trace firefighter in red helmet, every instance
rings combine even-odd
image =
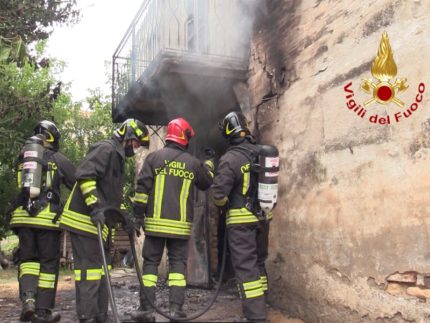
[[[187,152],[190,139],[195,136],[194,130],[184,118],[178,118],[168,122],[165,147],[148,155],[141,170],[138,175],[134,200],[134,206],[135,216],[144,224],[145,238],[142,255],[144,259],[143,268],[143,279],[145,291],[141,290],[140,295],[140,308],[131,315],[135,321],[154,321],[153,312],[146,295],[155,303],[155,288],[158,277],[158,269],[165,245],[167,248],[169,263],[168,285],[170,289],[170,315],[176,317],[186,317],[182,309],[186,284],[186,278],[187,246],[191,231],[193,219],[193,200],[195,186],[202,191],[208,189],[212,183],[213,173],[213,161],[202,162]]]
[[[104,277],[103,261],[97,238],[97,224],[100,224],[105,245],[105,252],[108,258],[110,254],[109,250],[111,230],[107,225],[103,208],[110,207],[120,209],[123,196],[123,191],[125,172],[125,157],[133,157],[141,148],[149,146],[149,131],[141,121],[134,119],[127,119],[114,133],[110,139],[97,142],[91,146],[86,156],[77,169],[75,175],[76,182],[64,208],[61,220],[61,227],[70,232],[72,245],[76,295],[76,308],[79,322],[94,323],[110,322],[108,315],[108,294],[107,283]]]
[[[233,111],[227,114],[219,125],[222,135],[228,140],[229,146],[226,153],[220,159],[212,188],[214,204],[226,213],[226,222],[229,248],[233,267],[239,290],[241,296],[243,313],[250,322],[266,322],[266,307],[265,300],[268,289],[265,261],[268,255],[268,244],[269,222],[272,215],[260,213],[255,206],[257,202],[256,194],[258,185],[257,180],[257,175],[252,168],[257,163],[260,150],[248,127],[246,118],[242,113]]]

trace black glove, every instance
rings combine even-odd
[[[95,225],[100,224],[102,227],[105,223],[105,217],[104,213],[99,210],[101,209],[95,209],[90,213],[91,219],[91,220]]]
[[[130,216],[124,216],[124,220],[123,227],[124,231],[126,231],[128,235],[133,235],[137,230],[136,231],[136,226],[133,220]]]
[[[226,215],[230,207],[230,203],[228,198],[226,197],[223,198],[218,200],[214,200],[215,204],[218,209],[220,214]]]
[[[217,206],[219,211],[221,214],[225,214],[226,215],[229,209],[229,206],[227,202],[225,205],[221,206]]]
[[[215,156],[215,151],[214,149],[210,147],[207,147],[205,148],[204,149],[205,158],[207,159],[213,159]]]
[[[132,203],[133,210],[134,216],[135,214],[136,218],[138,217],[143,217],[146,211],[146,207],[148,205],[146,204],[135,202]]]
[[[205,158],[204,164],[208,167],[211,173],[212,177],[214,176],[215,168],[215,159],[214,161],[215,152],[213,148],[204,148]]]

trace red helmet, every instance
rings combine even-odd
[[[167,127],[166,141],[171,141],[180,144],[181,146],[188,147],[189,141],[195,134],[194,130],[186,120],[182,118],[172,119],[168,124]]]

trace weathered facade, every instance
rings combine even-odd
[[[271,231],[269,266],[271,289],[270,303],[309,322],[429,322],[430,307],[424,302],[430,291],[425,287],[430,270],[429,238],[430,226],[429,208],[430,176],[428,171],[430,139],[430,72],[427,54],[430,50],[430,2],[421,0],[400,1],[371,1],[271,0],[258,12],[251,46],[250,71],[247,88],[250,98],[248,115],[253,118],[255,131],[263,142],[277,144],[281,154],[280,193]],[[386,105],[375,102],[363,105],[373,94],[362,91],[360,86],[364,78],[379,82],[370,72],[384,31],[387,32],[397,67],[397,75],[393,79],[407,78],[409,89],[395,94],[404,104],[403,109],[393,101]],[[350,109],[352,99],[367,111]]]
[[[281,160],[279,199],[270,234],[269,281],[272,291],[270,298],[271,304],[309,322],[426,322],[430,320],[430,309],[425,301],[430,295],[430,278],[429,243],[430,219],[427,213],[430,187],[427,163],[430,156],[430,85],[427,55],[429,49],[430,2],[421,0],[342,1],[304,0],[237,1],[247,9],[240,12],[245,19],[237,19],[237,25],[222,24],[222,15],[213,15],[227,31],[212,35],[226,35],[232,30],[243,33],[245,40],[252,17],[254,27],[250,50],[248,74],[240,61],[231,60],[232,51],[225,52],[221,61],[205,49],[218,48],[207,29],[214,23],[200,24],[198,16],[207,9],[207,19],[216,11],[212,5],[223,1],[210,0],[203,11],[200,1],[175,1],[186,8],[192,3],[196,14],[191,18],[189,10],[167,11],[181,17],[187,28],[184,39],[177,47],[186,51],[180,56],[172,56],[170,45],[143,59],[145,70],[139,73],[136,56],[140,47],[131,47],[123,70],[117,60],[114,64],[114,85],[128,85],[123,89],[118,86],[113,116],[117,121],[127,117],[138,117],[148,124],[161,125],[178,116],[188,117],[198,133],[193,153],[206,146],[214,146],[219,156],[225,149],[215,123],[234,106],[243,110],[252,121],[253,131],[262,143],[274,144],[279,148]],[[151,22],[146,4],[161,4],[157,1],[144,1],[140,16],[150,26],[156,26],[162,36],[165,29]],[[152,38],[152,29],[141,35],[141,43],[152,44],[151,39],[166,42],[164,36]],[[212,272],[215,268],[216,240],[212,239]],[[151,149],[159,148],[161,143],[154,139]],[[136,35],[140,31],[130,29],[132,35]],[[124,80],[131,75],[133,83]],[[212,221],[211,230],[216,226],[216,221]],[[140,26],[137,19],[133,26]]]

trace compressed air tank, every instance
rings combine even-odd
[[[21,188],[26,196],[32,199],[37,197],[40,195],[42,184],[43,166],[42,162],[44,149],[43,144],[43,140],[36,136],[32,136],[26,140],[24,147],[23,154],[23,161],[21,179]]]
[[[279,159],[279,154],[278,150],[275,146],[271,145],[259,145],[259,160],[260,170],[258,176],[258,198],[261,209],[266,212],[270,212],[275,206],[277,202],[278,192]]]

